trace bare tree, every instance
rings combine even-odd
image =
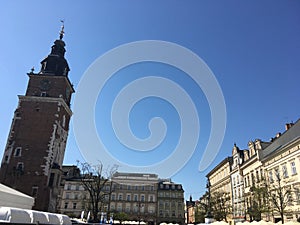
[[[263,181],[261,181],[261,182],[255,185],[255,184],[250,188],[251,194],[251,200],[247,209],[248,214],[249,214],[251,222],[253,220],[260,221],[262,218],[262,214],[265,213],[269,212],[270,210],[268,198],[268,191],[266,183]]]
[[[200,198],[198,202],[196,202],[195,207],[195,223],[205,223],[205,218],[208,212],[209,208],[209,194],[207,190]]]
[[[231,206],[230,197],[229,193],[223,192],[213,192],[211,196],[211,207],[214,219],[215,219],[218,221],[224,220],[227,221],[227,216],[232,213]]]
[[[271,202],[273,211],[280,213],[282,224],[284,223],[284,213],[287,206],[293,202],[292,195],[292,191],[290,186],[284,185],[283,179],[284,175],[284,173],[282,176],[277,168],[275,171],[275,178],[274,180],[271,173],[269,176],[269,184],[267,193],[268,195],[269,201]]]
[[[104,170],[102,162],[96,165],[92,165],[88,163],[84,162],[86,163],[80,163],[81,167],[82,174],[81,177],[81,182],[87,192],[88,192],[89,196],[89,200],[91,208],[92,220],[96,222],[97,221],[99,220],[98,217],[99,210],[101,206],[101,205],[105,200],[105,196],[106,196],[110,193],[108,189],[107,191],[105,188],[107,184],[110,180],[112,176],[117,170],[117,166],[114,166],[105,170]]]

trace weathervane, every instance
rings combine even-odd
[[[61,41],[64,35],[64,20],[60,20],[60,21],[62,24],[60,34],[60,39]]]

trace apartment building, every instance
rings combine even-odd
[[[184,198],[184,191],[181,184],[178,184],[174,183],[169,179],[165,180],[160,180],[158,184],[157,195],[157,207],[158,211],[157,218],[157,224],[164,222],[166,223],[183,224],[185,223]]]
[[[184,224],[184,192],[181,184],[174,183],[170,180],[160,180],[156,174],[134,173],[128,173],[116,172],[103,188],[104,198],[99,205],[99,216],[103,221],[109,219],[108,216],[112,217],[121,212],[126,214],[129,221],[147,222],[149,224],[156,224],[162,222],[171,223],[171,222]],[[80,171],[78,174],[78,168],[73,166],[64,166],[63,171],[64,176],[62,180],[58,212],[79,218],[84,212],[84,218],[87,218],[87,213],[91,210],[89,193],[85,189],[81,182]]]
[[[222,161],[207,174],[206,176],[209,182],[209,186],[211,199],[222,197],[226,202],[226,206],[228,211],[226,218],[228,220],[232,220],[232,191],[231,174],[233,159],[232,157],[227,157]]]
[[[146,221],[149,223],[155,223],[157,214],[157,194],[158,176],[155,174],[129,173],[122,173],[116,172],[113,176],[111,180],[113,189],[111,194],[110,209],[111,212],[125,212],[129,216],[129,220],[140,221]]]
[[[284,191],[288,191],[289,194],[285,195],[285,202],[286,206],[284,210],[284,220],[297,220],[300,216],[300,124],[300,119],[295,123],[286,124],[286,128],[283,134],[279,133],[268,141],[263,141],[259,139],[248,142],[248,149],[240,150],[235,144],[231,156],[225,159],[209,172],[207,176],[210,182],[210,187],[211,193],[218,192],[230,189],[232,200],[232,219],[236,221],[251,220],[256,220],[263,219],[269,221],[277,222],[281,220],[280,213],[274,209],[274,202],[264,200],[266,194],[260,194],[260,200],[255,199],[255,192],[258,188],[267,187],[269,192],[279,188],[278,183],[280,181],[280,187]]]
[[[284,196],[283,204],[288,204],[284,210],[284,216],[286,220],[297,220],[300,216],[300,119],[294,124],[286,124],[286,131],[278,136],[263,152],[263,156],[262,161],[267,178],[267,182],[269,186],[271,191],[275,189],[281,188],[284,194],[288,192],[291,193]],[[273,221],[276,222],[280,220],[280,213],[275,211],[273,217]]]

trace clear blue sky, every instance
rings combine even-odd
[[[26,74],[34,66],[37,72],[40,68],[40,62],[49,52],[54,40],[58,38],[61,18],[65,20],[66,57],[71,69],[69,76],[76,89],[82,76],[91,63],[106,52],[122,44],[143,40],[161,40],[176,43],[189,49],[202,58],[213,72],[219,83],[224,95],[227,113],[227,125],[224,140],[219,153],[209,168],[203,172],[198,172],[198,166],[210,132],[209,108],[204,95],[189,82],[177,80],[192,96],[198,111],[201,125],[201,130],[198,147],[190,160],[182,170],[171,178],[175,181],[183,184],[187,197],[199,198],[205,191],[205,174],[226,156],[230,155],[234,142],[241,148],[247,148],[247,141],[259,138],[267,141],[278,132],[283,132],[285,123],[297,120],[300,116],[299,86],[300,56],[300,2],[296,0],[268,1],[257,0],[253,1],[164,1],[122,0],[114,1],[4,1],[0,2],[0,23],[1,27],[0,46],[0,72],[1,76],[0,93],[0,151],[1,159],[4,150],[14,111],[18,101],[17,95],[25,95],[28,79]],[[179,136],[178,126],[178,116],[170,105],[158,99],[146,99],[133,109],[130,122],[139,137],[148,137],[144,127],[151,116],[159,115],[166,118],[166,123],[171,126],[168,131],[172,133],[167,139],[160,153],[153,158],[166,157],[170,148],[176,144],[175,138]],[[95,118],[99,132],[105,134],[104,141],[124,160],[133,160],[118,152],[118,142],[106,125],[99,128],[101,121],[107,122],[104,118],[111,97],[114,93],[113,79],[102,95],[109,100],[98,101]],[[83,160],[75,140],[72,122],[65,157],[65,164],[76,164],[76,159]],[[145,71],[151,71],[151,64],[145,64],[138,69],[129,69],[125,74],[137,74]],[[170,79],[178,72],[168,68],[161,68],[159,64],[153,72],[167,73]],[[161,104],[161,114],[152,108],[156,104]],[[139,158],[139,163],[143,166],[143,158]]]

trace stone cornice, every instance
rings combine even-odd
[[[19,100],[22,101],[27,101],[42,102],[57,103],[61,103],[70,116],[73,114],[70,108],[62,98],[45,97],[32,96],[28,96],[18,95]]]

